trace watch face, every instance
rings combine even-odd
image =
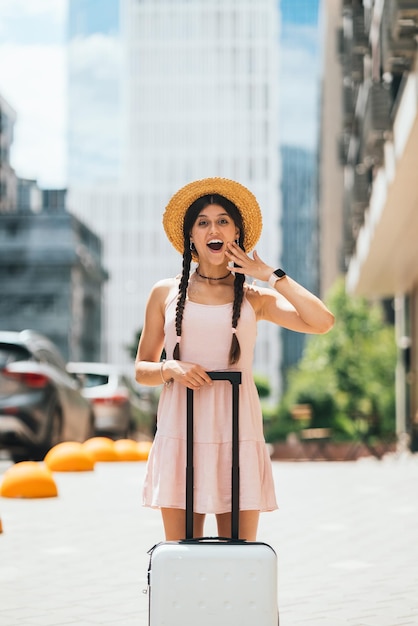
[[[279,268],[274,271],[274,274],[279,278],[283,278],[286,274],[283,270]]]

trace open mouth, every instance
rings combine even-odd
[[[207,245],[211,250],[218,251],[222,249],[223,243],[221,240],[212,240],[208,242]]]

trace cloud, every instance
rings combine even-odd
[[[69,0],[0,0],[0,92],[15,110],[17,117],[11,154],[11,163],[20,177],[37,178],[41,186],[63,186],[66,182],[65,150],[66,120],[66,89],[65,26]]]
[[[71,134],[69,138],[72,155],[69,164],[69,180],[81,184],[94,180],[115,178],[120,164],[121,146],[121,95],[122,53],[119,41],[116,37],[96,33],[86,37],[79,37],[72,40],[69,47],[69,58],[70,78],[72,86],[69,103],[69,117]]]
[[[65,111],[66,88],[65,73],[65,54],[63,46],[40,45],[22,46],[8,43],[0,47],[0,65],[2,69],[0,76],[0,91],[2,95],[16,111],[17,119],[11,155],[11,163],[20,177],[36,178],[41,186],[65,186],[65,136],[66,132]]]
[[[42,44],[62,42],[65,37],[65,28],[68,0],[1,0],[0,7],[0,42],[5,43],[19,43],[23,45],[38,43]]]
[[[19,18],[34,15],[44,14],[49,16],[58,20],[61,20],[67,9],[67,0],[2,0],[1,5],[1,11],[3,18],[13,17],[15,16]]]

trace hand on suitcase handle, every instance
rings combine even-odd
[[[206,384],[212,385],[213,381],[222,380],[227,380],[232,384],[236,383],[241,384],[241,372],[225,370],[223,371],[206,371],[198,364],[181,361],[171,360],[165,362],[164,373],[164,377],[170,378],[191,389],[196,391]]]
[[[205,385],[213,385],[212,381],[208,374],[202,366],[196,363],[189,362],[172,359],[164,362],[164,382],[175,381],[188,388],[196,391]]]

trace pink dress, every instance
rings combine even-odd
[[[242,372],[242,383],[240,387],[240,510],[272,511],[277,507],[270,459],[263,436],[261,408],[252,373],[253,354],[257,332],[256,312],[244,296],[237,332],[241,350],[240,361],[232,367],[227,364],[232,332],[232,304],[218,305],[204,305],[187,300],[185,305],[180,346],[182,360],[201,364],[207,370],[238,370]],[[224,513],[230,511],[231,495],[230,487],[232,434],[231,425],[231,384],[226,381],[217,381],[211,386],[205,386],[194,393],[195,434],[194,439],[194,510],[198,513]],[[143,505],[151,507],[185,508],[186,418],[186,387],[175,382],[162,390],[157,417],[157,432],[149,456],[143,492]],[[176,342],[175,321],[176,297],[167,305],[165,320],[166,354],[171,356]]]

